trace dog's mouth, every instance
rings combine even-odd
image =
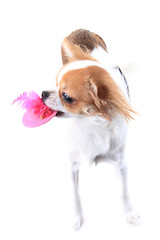
[[[45,105],[50,108],[51,111],[56,112],[55,116],[58,117],[62,117],[64,114],[64,112],[53,109],[53,107],[52,107],[47,104],[46,103],[44,98],[41,98],[42,102],[43,100],[44,105]]]
[[[48,91],[44,91],[43,90],[41,99],[44,104],[45,105],[50,108],[50,110],[54,113],[55,111],[55,117],[64,117],[65,115],[66,114],[62,111],[54,109],[51,103],[47,101],[48,97],[50,94]]]
[[[61,111],[57,111],[56,115],[54,116],[58,117],[62,117],[64,114],[65,113]]]

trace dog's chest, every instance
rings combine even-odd
[[[120,127],[117,123],[114,127],[114,123],[111,125],[102,120],[100,121],[96,121],[96,118],[92,120],[87,122],[82,120],[83,121],[73,121],[71,127],[70,132],[71,146],[71,152],[75,153],[77,159],[73,159],[73,161],[87,161],[92,162],[96,156],[109,154],[113,149],[113,144],[115,149],[116,148],[120,141],[121,135],[123,138]],[[78,153],[78,158],[77,156]]]

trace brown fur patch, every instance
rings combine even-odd
[[[62,78],[60,82],[60,87],[59,94],[61,98],[62,103],[67,110],[68,111],[72,113],[88,115],[87,111],[87,107],[94,109],[98,112],[98,110],[94,103],[94,102],[89,93],[89,75],[87,69],[86,67],[86,69],[82,69],[72,70],[66,73]],[[73,103],[71,104],[66,103],[63,98],[62,95],[63,92],[67,93],[73,100]]]
[[[60,88],[59,92],[62,102],[64,106],[69,112],[79,114],[91,115],[95,115],[99,114],[106,119],[111,120],[112,112],[116,112],[123,116],[127,121],[133,119],[132,114],[135,113],[129,103],[122,94],[120,89],[115,82],[107,72],[103,69],[97,66],[91,66],[81,69],[72,70],[64,74],[60,82]],[[62,96],[62,92],[66,92],[74,101],[70,104],[65,102]]]

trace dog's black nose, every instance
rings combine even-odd
[[[49,91],[43,91],[42,94],[42,100],[43,100],[49,97],[50,93]]]

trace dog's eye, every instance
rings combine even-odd
[[[70,104],[74,101],[73,100],[67,93],[63,92],[62,91],[62,96],[65,101],[66,102]]]

